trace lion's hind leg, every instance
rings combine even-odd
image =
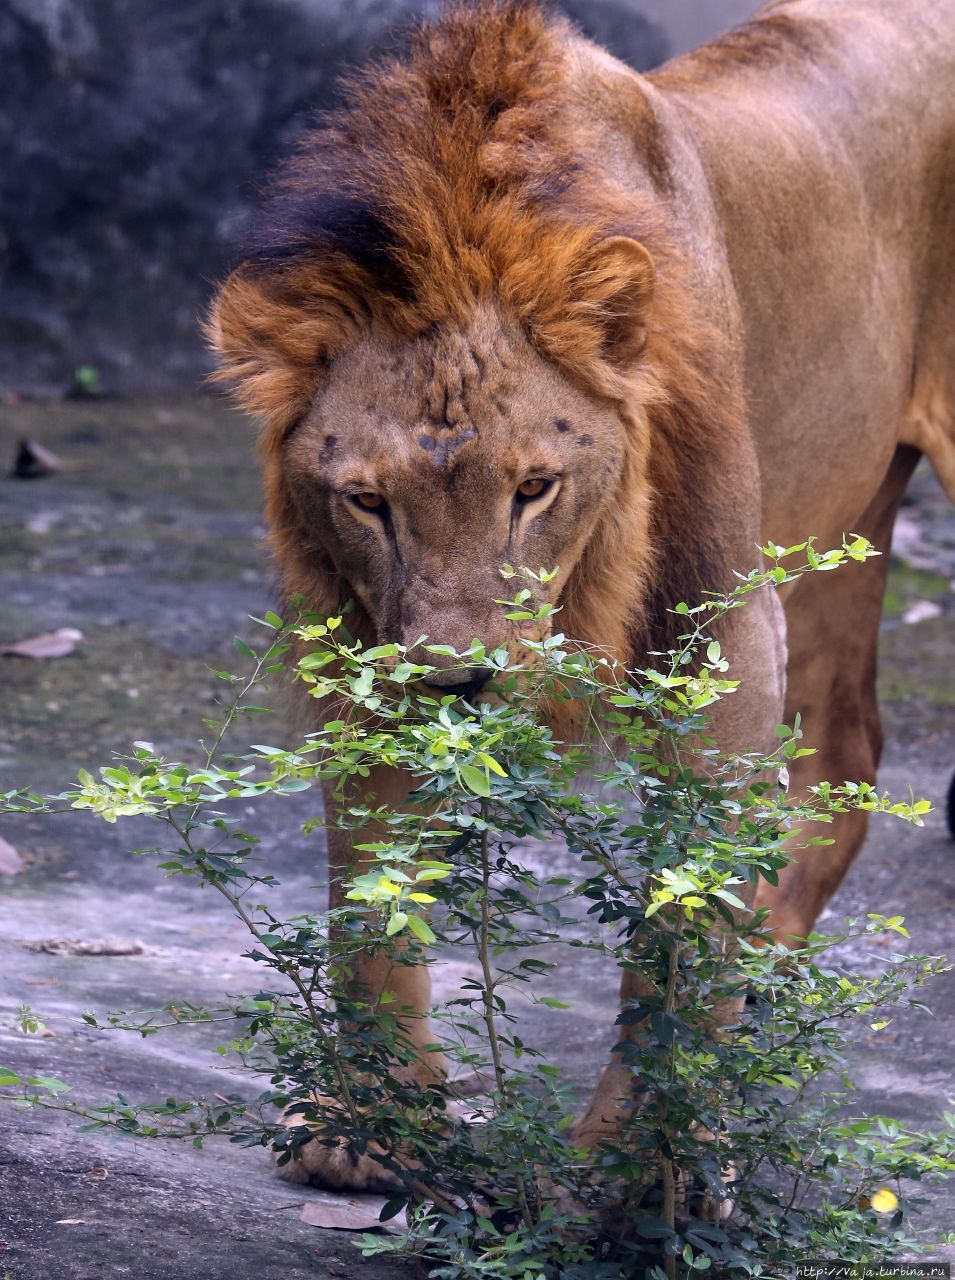
[[[951,501],[955,504],[955,368],[952,370],[947,391],[942,380],[919,378],[903,423],[902,440],[926,455],[942,487]]]
[[[913,356],[913,373],[908,403],[903,414],[899,440],[925,454],[950,500],[955,504],[955,224],[951,199],[937,205],[942,224],[937,227],[930,243]]]
[[[813,574],[802,580],[786,602],[788,647],[786,721],[791,724],[797,713],[801,716],[805,744],[816,752],[793,763],[790,791],[796,797],[818,782],[874,782],[883,742],[876,692],[877,644],[894,521],[903,493],[920,456],[913,448],[898,447],[878,494],[852,531],[867,537],[882,555],[833,573]],[[864,841],[868,816],[860,811],[839,815],[830,827],[817,829],[834,843],[799,850],[774,887],[761,880],[756,905],[770,907],[769,925],[781,941],[805,938],[814,927],[818,915],[842,881]]]

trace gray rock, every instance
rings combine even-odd
[[[252,209],[261,180],[302,129],[311,109],[331,101],[338,72],[384,46],[395,24],[439,8],[435,0],[165,0],[5,0],[0,10],[0,293],[0,389],[28,394],[61,394],[74,389],[76,369],[85,365],[107,391],[166,390],[193,385],[209,368],[195,324]],[[570,0],[565,7],[585,30],[641,70],[665,57],[666,38],[629,0]]]

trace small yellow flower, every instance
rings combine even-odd
[[[881,1187],[874,1192],[871,1198],[871,1208],[878,1214],[888,1214],[894,1212],[897,1208],[899,1203],[898,1198],[894,1192],[888,1187]]]

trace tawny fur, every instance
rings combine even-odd
[[[814,534],[826,546],[854,529],[887,554],[897,507],[921,450],[955,500],[955,6],[948,0],[774,0],[738,30],[641,78],[533,4],[479,0],[421,29],[408,56],[380,63],[353,79],[343,107],[305,140],[280,181],[245,260],[221,289],[207,328],[238,401],[262,420],[268,520],[284,589],[329,612],[356,596],[355,631],[365,640],[428,636],[462,646],[500,624],[498,571],[516,485],[552,462],[567,487],[513,545],[540,554],[531,567],[562,568],[555,585],[563,631],[634,663],[673,641],[675,602],[695,602],[759,561],[758,543],[795,544]],[[795,793],[823,778],[873,780],[881,742],[875,693],[875,655],[887,555],[836,574],[811,575],[784,599],[760,592],[721,634],[739,690],[716,707],[712,732],[722,749],[769,749],[777,722],[799,713],[815,754],[793,764]],[[759,888],[780,937],[804,937],[863,842],[865,814],[837,818],[829,848],[803,851],[774,887]],[[430,1003],[427,969],[357,957],[354,977],[364,992],[396,991],[396,1003],[421,1015],[408,1023],[423,1084],[444,1072],[425,1015]],[[573,1139],[593,1148],[619,1123],[632,1082],[629,1070],[611,1062]],[[393,489],[397,533],[390,540],[347,501],[348,483]],[[371,1178],[320,1145],[309,1147],[308,1177],[328,1185],[370,1185]],[[333,900],[362,862],[345,830],[328,830]],[[381,803],[401,804],[409,780],[380,769],[369,784]],[[624,974],[622,999],[640,998],[636,976]],[[575,405],[575,432],[558,418],[562,401]]]
[[[599,145],[572,110],[565,44],[570,28],[532,5],[484,3],[452,10],[439,25],[422,29],[407,61],[388,61],[351,80],[345,107],[305,140],[274,195],[268,241],[256,261],[235,271],[220,295],[208,330],[239,403],[262,420],[269,520],[287,591],[307,594],[317,608],[335,609],[349,593],[348,585],[296,554],[301,537],[283,488],[281,441],[308,410],[329,362],[369,326],[399,344],[443,326],[464,325],[476,306],[491,297],[524,328],[537,349],[596,395],[617,403],[632,445],[620,488],[564,589],[562,628],[629,659],[653,626],[653,643],[664,647],[673,629],[667,609],[727,584],[726,567],[706,496],[707,471],[730,435],[742,432],[742,397],[725,376],[727,339],[702,318],[663,225],[656,194],[628,191],[599,162]],[[300,225],[287,229],[284,219],[300,219],[315,191],[375,207],[389,235],[388,272],[368,270]],[[608,333],[622,304],[625,322],[652,299],[653,321],[638,359],[607,356]],[[646,246],[656,270],[627,274],[628,265],[601,252],[608,239],[626,235]],[[690,524],[704,536],[691,551],[683,533]],[[653,572],[668,547],[667,573]]]

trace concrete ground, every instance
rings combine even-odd
[[[0,657],[0,790],[28,783],[40,791],[58,791],[82,766],[94,766],[143,737],[174,754],[187,752],[221,687],[208,670],[233,663],[232,636],[272,603],[258,514],[259,493],[249,425],[214,402],[91,402],[6,407],[0,411],[0,466],[5,472],[20,436],[36,439],[61,457],[64,469],[38,480],[0,480],[0,645],[65,626],[84,634],[71,655],[44,661]],[[248,1091],[248,1080],[221,1066],[214,1028],[174,1030],[145,1040],[120,1032],[93,1032],[78,1017],[84,1009],[147,1008],[173,999],[208,1000],[254,987],[254,965],[239,958],[246,942],[218,901],[178,880],[163,881],[147,859],[128,854],[151,835],[133,821],[109,827],[79,813],[50,819],[6,818],[0,831],[25,857],[21,873],[0,878],[0,1066],[68,1079],[78,1099],[101,1102],[119,1091],[134,1099]],[[78,1280],[127,1275],[142,1280],[270,1280],[340,1276],[379,1280],[411,1273],[404,1266],[361,1260],[351,1237],[307,1226],[298,1213],[315,1194],[277,1182],[266,1153],[213,1144],[203,1149],[79,1133],[74,1122],[51,1111],[16,1111],[0,1110],[0,1280]],[[955,684],[952,679],[955,555],[955,519],[928,474],[919,473],[901,526],[905,559],[893,571],[884,638],[882,683],[889,743],[880,782],[902,795],[911,788],[941,806],[955,762]],[[822,924],[870,910],[906,916],[915,952],[952,951],[955,849],[938,808],[920,831],[883,818]],[[930,993],[935,1016],[906,1014],[878,1035],[857,1029],[851,1054],[860,1111],[891,1114],[929,1126],[955,1093],[951,1048],[955,1026],[955,987],[946,977]],[[531,1035],[561,1058],[582,1086],[593,1076],[613,1013],[606,974],[581,968],[570,1013],[540,1011]],[[249,822],[267,836],[283,901],[300,903],[323,874],[322,839],[298,834],[314,803],[308,795],[256,807]],[[955,1227],[955,1187],[933,1189],[925,1219],[929,1240]],[[113,955],[57,954],[33,948],[56,939],[112,943]],[[15,1027],[15,1010],[23,1004],[37,1010],[48,1032],[25,1038]],[[457,956],[440,978],[438,995],[455,987],[470,960]]]

